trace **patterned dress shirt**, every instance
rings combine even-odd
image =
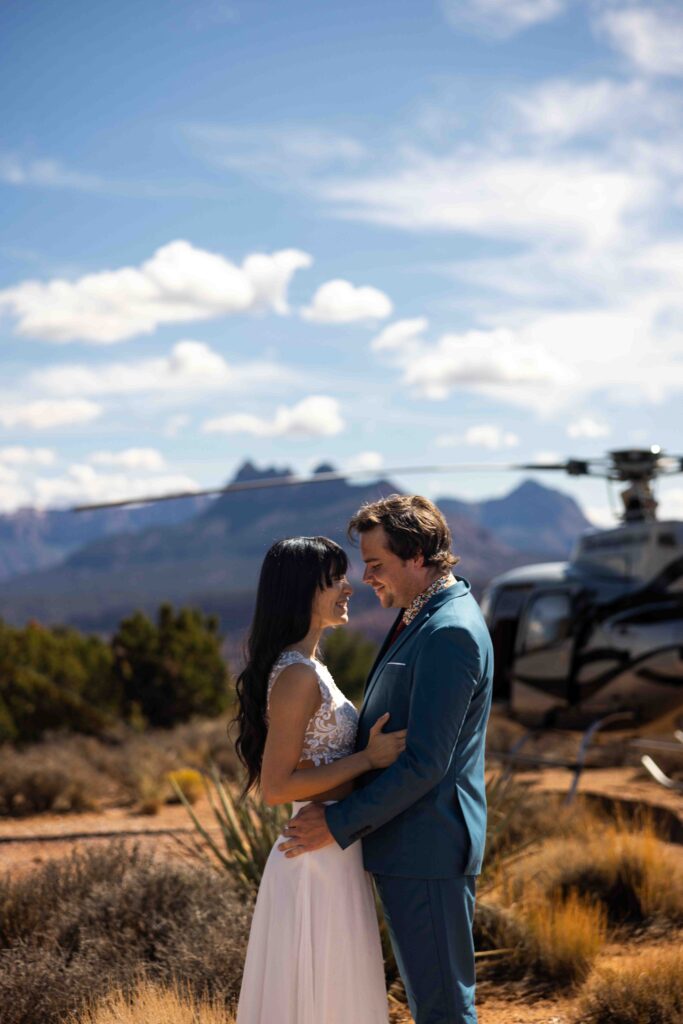
[[[410,624],[429,600],[436,594],[453,586],[456,582],[454,575],[450,571],[438,578],[416,597],[404,611],[401,622],[406,626]]]

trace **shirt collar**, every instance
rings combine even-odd
[[[456,582],[454,575],[449,571],[430,584],[426,589],[416,596],[409,606],[403,612],[402,621],[405,626],[409,625],[431,598],[438,593],[453,586]]]

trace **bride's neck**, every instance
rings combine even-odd
[[[294,644],[288,645],[287,650],[293,650],[297,651],[310,659],[314,659],[318,649],[322,634],[322,629],[313,626],[302,640]]]

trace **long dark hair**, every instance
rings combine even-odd
[[[331,585],[334,578],[345,575],[348,567],[348,557],[339,545],[325,537],[296,537],[278,541],[267,552],[261,570],[253,619],[247,643],[247,662],[236,683],[239,708],[235,720],[238,724],[236,751],[247,772],[244,793],[248,792],[259,780],[267,730],[266,717],[267,685],[270,672],[275,661],[284,648],[302,640],[310,629],[312,605],[315,592]]]

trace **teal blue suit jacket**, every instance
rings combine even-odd
[[[365,869],[377,874],[423,878],[443,878],[480,873],[486,834],[486,804],[484,774],[484,747],[492,690],[493,655],[489,632],[467,581],[458,577],[454,586],[433,596],[392,645],[386,640],[367,682],[358,728],[357,749],[365,748],[371,726],[384,711],[391,712],[386,731],[407,729],[406,749],[391,767],[361,777],[353,794],[326,808],[325,815],[331,832],[342,849],[362,838]]]

